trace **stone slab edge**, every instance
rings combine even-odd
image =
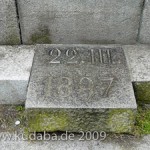
[[[149,82],[150,80],[150,45],[138,44],[140,45],[124,45],[122,46],[124,50],[126,55],[127,63],[128,61],[129,68],[131,75],[130,74],[132,82]],[[36,46],[0,46],[0,56],[2,57],[4,56],[3,52],[5,51],[6,53],[7,49],[10,49],[12,52],[13,50],[14,49],[18,49],[16,52],[18,60],[16,63],[23,61],[27,62],[28,65],[24,67],[22,65],[20,70],[20,66],[13,67],[13,70],[9,62],[5,61],[5,63],[3,67],[3,69],[6,68],[7,68],[7,70],[5,69],[6,73],[1,73],[0,80],[6,80],[11,81],[13,80],[17,82],[20,80],[21,81],[25,81],[27,86],[30,74],[30,70],[32,66],[33,56],[34,50]],[[7,55],[8,60],[10,60],[14,57],[11,56],[12,53],[8,54]],[[26,54],[26,56],[30,55],[30,59],[22,59]],[[122,45],[108,45],[109,47],[112,46],[120,46]],[[21,49],[23,48],[25,49],[19,52],[19,49]],[[32,48],[31,52],[27,49]],[[27,69],[29,71],[23,71]],[[27,95],[22,96],[25,98],[26,96]],[[3,51],[1,50],[3,47]],[[12,101],[16,101],[15,99]]]
[[[26,100],[27,88],[28,83],[34,54],[34,47],[36,46],[1,46],[0,49],[0,88],[0,95],[1,93],[0,102],[2,104],[22,104]]]

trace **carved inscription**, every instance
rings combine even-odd
[[[98,50],[99,59],[98,60],[100,64],[112,64],[111,55],[111,51],[108,49],[105,50],[105,51],[101,49]],[[91,63],[94,64],[95,64],[96,61],[95,56],[96,56],[95,51],[94,49],[91,49]]]
[[[77,61],[75,61],[75,58],[77,54],[77,51],[73,49],[73,50],[68,50],[66,51],[66,56],[69,58],[70,57],[69,61],[67,63],[69,63],[69,64],[79,63]],[[70,54],[72,53],[72,56]],[[71,57],[70,56],[71,56]]]
[[[49,51],[49,56],[51,56],[50,64],[61,64],[61,60],[60,59],[61,57],[65,57],[67,60],[66,64],[74,64],[88,62],[86,61],[82,61],[84,60],[79,61],[78,62],[77,57],[81,56],[80,53],[81,52],[77,49],[76,48],[70,49],[65,50],[65,55],[61,52],[63,51],[57,48],[55,48]],[[92,64],[98,63],[103,64],[112,64],[112,60],[111,55],[112,52],[111,49],[92,49],[88,50],[88,51],[91,63]]]
[[[50,56],[54,56],[54,58],[49,62],[52,64],[60,64],[61,63],[59,59],[62,53],[61,50],[60,51],[57,47],[56,49],[54,49],[50,51],[49,50],[49,54]],[[68,62],[66,63],[70,64],[74,64],[79,63],[75,60],[76,54],[77,56],[77,51],[74,49],[70,49],[66,50],[65,56],[66,55],[68,59]]]
[[[79,86],[80,84],[79,88],[80,92],[79,91],[80,95],[81,95],[85,93],[88,93],[87,98],[89,99],[92,95],[94,93],[93,89],[94,91],[94,84],[92,80],[93,79],[91,79],[87,77],[84,77],[80,79]]]
[[[131,84],[129,77],[129,73],[125,56],[124,51],[121,47],[112,47],[95,45],[47,45],[43,46],[39,45],[36,49],[33,64],[28,93],[28,103],[29,105],[33,99],[36,105],[43,108],[82,108],[99,108],[117,108],[123,107],[129,103],[125,100],[130,97],[130,93],[133,90]],[[133,97],[130,98],[133,99]]]
[[[55,57],[49,62],[55,64],[59,64],[60,62],[60,61],[56,59],[60,59],[59,58],[61,54],[61,51],[58,49],[54,49],[50,51],[49,50],[49,55],[53,56],[56,51],[56,57]]]
[[[46,96],[51,96],[53,95],[55,97],[67,97],[71,96],[76,90],[76,94],[77,94],[82,97],[86,99],[89,99],[96,94],[101,94],[98,96],[104,97],[102,98],[109,97],[109,91],[110,91],[113,84],[114,79],[112,78],[103,78],[98,81],[93,81],[95,80],[89,77],[81,77],[78,81],[78,86],[76,86],[77,89],[74,88],[73,83],[74,83],[72,78],[68,77],[62,77],[58,78],[52,77],[50,76],[45,79],[43,83],[44,83],[44,94],[46,94]],[[95,82],[99,83],[99,86],[98,84],[96,88],[95,86]]]

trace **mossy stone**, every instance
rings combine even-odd
[[[110,111],[110,113],[108,121],[108,126],[110,127],[112,132],[119,133],[125,132],[128,133],[132,133],[132,132],[134,128],[135,121],[135,117],[136,111],[135,111],[128,109],[118,109]]]
[[[6,45],[20,45],[21,43],[19,35],[18,35],[14,33],[11,34],[5,38],[4,42],[1,44]]]
[[[135,82],[137,83],[133,83],[135,93],[136,99],[139,104],[144,104],[142,105],[146,104],[150,104],[150,82]]]
[[[52,42],[50,38],[51,37],[49,29],[46,27],[42,27],[44,28],[39,28],[37,32],[33,33],[30,37],[29,41],[27,42],[30,44],[51,44]]]
[[[138,132],[138,133],[143,135],[144,134],[150,134],[150,109],[149,108],[145,108],[140,106],[138,109],[138,112],[136,118],[136,129]]]
[[[32,109],[27,109],[27,113],[28,131],[31,132],[44,132],[44,131],[48,132],[65,131],[73,132],[77,132],[84,131],[82,132],[91,131],[102,131],[120,133],[128,133],[132,131],[134,127],[135,119],[135,113],[133,110],[127,109],[114,109],[116,110],[110,109],[100,109],[102,110],[96,109]]]

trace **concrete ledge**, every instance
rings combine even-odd
[[[128,61],[131,77],[133,84],[134,89],[137,102],[139,104],[145,105],[146,104],[150,104],[150,46],[148,45],[128,45],[123,47],[126,53],[126,57]]]
[[[34,53],[35,46],[14,46],[16,47],[8,46],[1,46],[0,49],[0,86],[3,88],[0,88],[0,93],[1,95],[0,99],[0,103],[4,104],[17,103],[17,104],[24,103],[26,96],[27,87],[31,69]],[[132,82],[137,82],[141,83],[142,82],[146,82],[150,81],[150,46],[148,45],[125,45],[127,46],[123,46],[123,47],[125,51],[131,75],[131,78]]]
[[[33,59],[34,53],[34,46],[14,46],[16,47],[8,46],[1,46],[0,49],[0,96],[0,104],[19,104],[24,103],[24,102],[26,98],[27,87],[30,73]]]
[[[146,45],[142,44],[144,45],[140,44],[142,45],[127,45],[123,46],[123,48],[126,54],[126,58],[129,66],[131,77],[132,82],[145,82],[150,81],[150,45]]]

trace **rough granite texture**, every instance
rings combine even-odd
[[[150,0],[145,0],[145,4],[143,9],[145,9],[143,11],[141,23],[141,27],[140,31],[139,40],[140,43],[149,44],[150,44],[150,14],[149,16],[150,12]]]
[[[18,2],[21,26],[23,42],[25,44],[41,43],[64,44],[113,44],[117,43],[130,44],[136,43],[138,32],[140,19],[143,0],[128,0],[124,1],[118,0],[73,0],[74,1],[66,0],[43,0],[45,1],[37,0],[19,0]]]
[[[135,117],[136,103],[131,82],[124,52],[120,47],[110,46],[86,45],[38,45],[36,48],[32,69],[29,85],[26,103],[26,107],[28,114],[29,132],[38,131],[63,131],[67,130],[77,132],[81,130],[85,131],[89,130],[94,131],[94,129],[120,133],[121,132],[132,132]]]
[[[140,104],[150,104],[150,58],[150,46],[148,45],[127,45],[123,46],[124,50],[125,50],[126,56],[128,63],[131,76],[131,80],[132,80],[135,93],[136,99]]]
[[[137,45],[124,45],[123,48],[125,52],[130,72],[130,74],[132,82],[146,82],[150,81],[150,58],[149,60],[150,56],[150,46],[148,45],[141,44]]]
[[[18,24],[16,11],[15,0],[0,0],[0,45],[16,45],[20,44],[20,40],[19,29]]]
[[[26,108],[90,108],[136,108],[135,99],[128,69],[124,52],[122,48],[117,46],[95,45],[78,45],[37,45],[34,59],[32,69],[28,91],[27,99],[26,104]]]
[[[0,104],[17,104],[24,103],[24,102],[26,99],[27,88],[29,77],[33,59],[34,51],[34,46],[14,46],[16,47],[8,46],[1,46],[0,49]]]

